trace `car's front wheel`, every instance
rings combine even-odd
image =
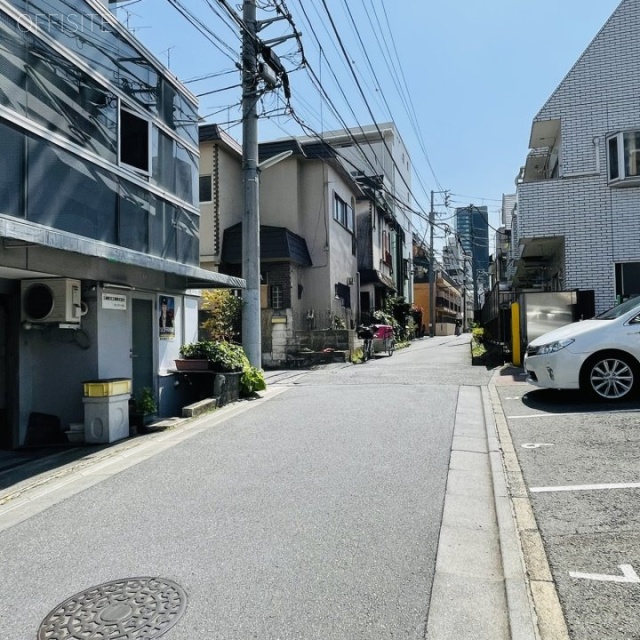
[[[620,401],[627,399],[633,394],[637,386],[638,378],[638,365],[629,355],[613,352],[603,352],[592,357],[584,365],[581,378],[581,387],[594,398],[599,400]]]

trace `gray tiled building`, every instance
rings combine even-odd
[[[596,311],[602,311],[621,299],[640,293],[640,113],[638,109],[638,88],[640,81],[640,0],[623,0],[535,117],[529,144],[531,150],[519,177],[517,215],[513,225],[515,261],[514,285],[521,289],[564,290],[593,290]]]

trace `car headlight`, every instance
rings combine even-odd
[[[539,347],[537,351],[537,355],[542,355],[547,354],[554,353],[572,344],[576,340],[572,339],[565,339],[557,341]]]

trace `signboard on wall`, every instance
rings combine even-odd
[[[102,292],[102,308],[104,309],[127,310],[127,295]]]

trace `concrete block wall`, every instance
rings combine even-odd
[[[640,83],[640,0],[624,0],[537,115],[536,120],[561,119],[561,136],[560,179],[518,185],[518,234],[520,238],[539,236],[565,236],[565,274],[563,288],[595,289],[596,312],[601,312],[615,303],[615,262],[640,261],[640,187],[618,188],[609,186],[607,180],[608,160],[606,150],[606,136],[619,131],[640,128],[640,113],[637,89]],[[571,177],[578,173],[587,174],[580,177]]]
[[[261,316],[262,342],[262,361],[265,366],[278,366],[284,364],[295,343],[295,333],[293,329],[293,314],[291,309],[286,309],[275,311],[271,309],[263,309]]]
[[[347,330],[324,330],[320,331],[296,331],[296,340],[300,348],[308,348],[314,351],[320,351],[326,348],[330,348],[341,351],[348,351],[352,349],[354,332]]]

